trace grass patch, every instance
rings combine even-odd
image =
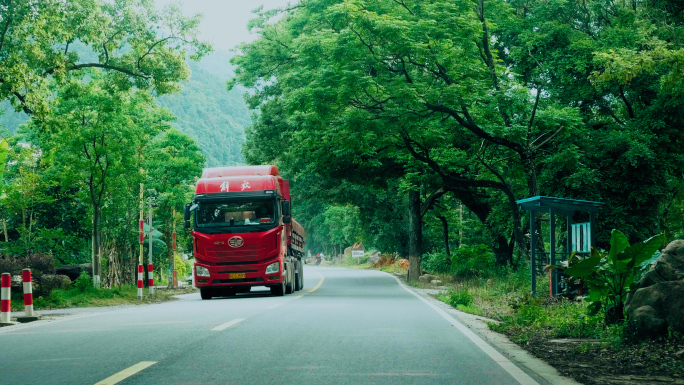
[[[157,303],[172,300],[175,295],[193,292],[196,290],[191,288],[167,290],[157,288],[153,296],[148,295],[147,287],[144,292],[144,297],[142,301],[137,299],[137,287],[132,285],[124,285],[120,287],[109,288],[99,288],[89,287],[81,289],[76,287],[65,290],[61,289],[53,290],[48,296],[40,297],[34,297],[34,308],[38,310],[45,309],[56,309],[80,307],[93,307]],[[13,311],[20,311],[24,308],[22,292],[14,292],[12,295],[12,307]]]

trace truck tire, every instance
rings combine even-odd
[[[277,296],[283,296],[285,293],[285,284],[283,281],[282,283],[276,286],[272,286],[270,287],[271,293],[272,295]]]
[[[213,295],[213,294],[210,288],[200,288],[200,293],[202,300],[208,300],[212,299]]]
[[[290,267],[288,269],[289,272],[288,277],[288,282],[286,288],[286,294],[290,294],[294,293],[295,289],[294,276],[295,275],[294,268],[292,263],[290,263]]]
[[[300,273],[298,279],[298,290],[302,290],[304,287],[304,272],[303,265],[302,261],[299,261],[300,271],[299,269]]]
[[[301,273],[302,273],[300,261],[296,259],[295,264],[295,278],[294,282],[295,284],[294,289],[295,291],[299,291],[300,290],[299,283]]]

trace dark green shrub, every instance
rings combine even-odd
[[[444,253],[438,252],[428,253],[423,255],[421,261],[421,270],[429,272],[434,274],[443,273],[447,273],[451,268],[451,262],[448,256]]]
[[[451,306],[456,307],[459,305],[467,306],[473,303],[473,297],[466,289],[462,289],[451,293],[448,302]]]
[[[464,246],[456,250],[452,258],[452,274],[458,277],[486,277],[494,274],[494,255],[488,245],[482,244],[471,246]]]
[[[93,280],[92,278],[87,272],[83,271],[80,276],[75,280],[74,285],[75,287],[82,292],[84,292],[90,288],[93,287]]]

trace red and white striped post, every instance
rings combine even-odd
[[[0,323],[10,323],[11,299],[11,275],[8,273],[3,273],[0,280]]]
[[[24,296],[25,313],[24,316],[27,317],[34,317],[35,315],[33,306],[32,283],[31,271],[27,268],[22,271],[22,276]]]
[[[173,282],[172,286],[175,288],[178,287],[177,278],[176,262],[175,259],[177,247],[176,236],[176,232],[174,231],[172,236],[173,242],[174,260],[172,266],[173,264]]]
[[[138,289],[138,298],[141,299],[143,298],[143,265],[139,263],[138,268],[138,279],[137,283]]]
[[[138,268],[138,279],[137,283],[138,287],[138,299],[142,300],[143,296],[143,267],[142,263],[143,259],[143,246],[145,234],[144,233],[144,221],[142,218],[142,209],[141,211],[141,218],[139,221],[139,233],[140,255],[140,262]],[[141,200],[142,198],[142,183],[141,185]]]
[[[152,295],[154,294],[154,288],[153,269],[153,264],[149,264],[148,267],[148,278],[149,294]]]

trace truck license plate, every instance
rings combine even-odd
[[[244,279],[245,277],[245,273],[232,273],[234,274],[229,274],[229,279]]]

